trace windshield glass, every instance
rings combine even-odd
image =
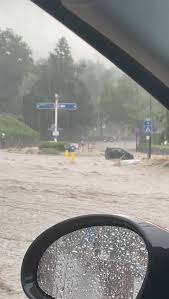
[[[138,85],[92,48],[62,25],[29,1],[23,0],[8,1],[0,0],[0,146],[0,298],[10,299],[24,299],[20,284],[20,267],[26,250],[35,237],[44,230],[62,220],[79,215],[97,213],[120,214],[137,217],[153,222],[164,227],[169,227],[168,209],[169,203],[168,179],[169,171],[169,112]]]

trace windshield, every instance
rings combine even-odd
[[[26,250],[35,237],[50,226],[60,221],[74,216],[97,213],[120,214],[137,217],[155,223],[164,227],[169,227],[168,211],[169,203],[168,179],[169,171],[169,112],[158,102],[143,89],[92,48],[66,28],[28,0],[20,0],[10,1],[0,0],[0,146],[0,298],[10,299],[24,299],[20,284],[20,267]]]

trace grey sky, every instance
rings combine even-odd
[[[87,58],[105,63],[108,67],[109,66],[113,65],[86,43],[57,21],[28,0],[0,0],[0,28],[4,29],[8,27],[13,29],[16,33],[22,35],[24,40],[29,44],[33,51],[33,54],[36,59],[39,58],[47,57],[48,54],[54,47],[58,38],[64,35],[67,38],[72,50],[73,55],[75,59]]]

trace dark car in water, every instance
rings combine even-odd
[[[109,160],[114,159],[129,160],[135,159],[134,158],[134,156],[128,152],[123,149],[119,148],[113,148],[107,147],[105,151],[105,159]]]

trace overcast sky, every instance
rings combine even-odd
[[[28,0],[0,0],[0,28],[3,29],[8,28],[12,28],[17,34],[22,35],[24,40],[28,43],[32,50],[35,59],[40,58],[47,57],[48,54],[54,47],[58,38],[64,36],[67,38],[72,50],[73,55],[75,59],[79,59],[84,58],[91,59],[97,61],[104,62],[107,66],[111,66],[112,64],[100,54],[86,43],[74,34],[60,23],[43,11],[38,7],[34,4]]]

